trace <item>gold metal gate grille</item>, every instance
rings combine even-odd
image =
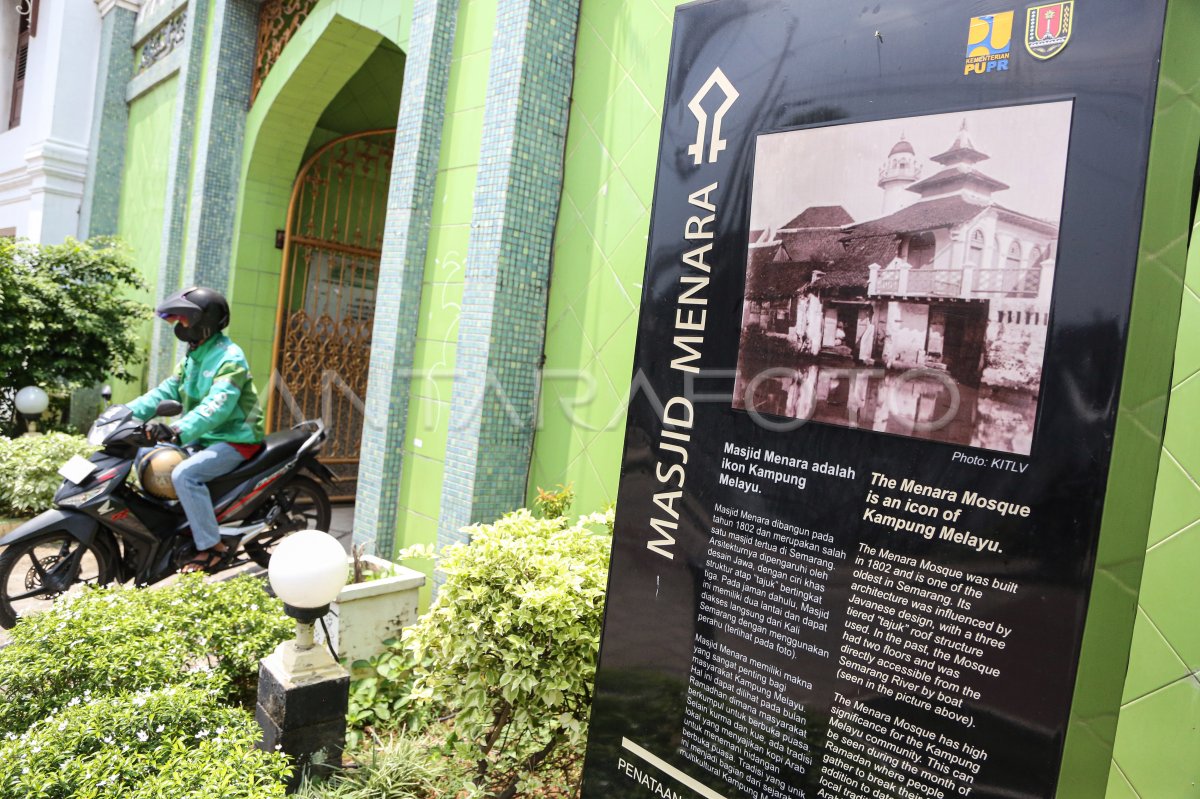
[[[373,131],[340,138],[322,147],[301,167],[294,185],[284,239],[272,380],[267,419],[268,430],[286,429],[304,419],[322,418],[329,434],[321,460],[342,478],[335,499],[352,500],[356,485],[378,274],[395,131]]]

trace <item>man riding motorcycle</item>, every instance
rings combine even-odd
[[[156,309],[157,316],[173,326],[175,337],[188,344],[188,352],[172,374],[157,387],[128,404],[134,416],[143,421],[152,418],[160,401],[175,400],[182,404],[183,414],[172,426],[158,421],[147,424],[147,433],[164,444],[180,445],[191,454],[174,468],[170,477],[190,525],[197,554],[180,569],[184,572],[217,570],[231,550],[221,537],[207,482],[230,472],[259,451],[265,434],[258,396],[244,352],[222,332],[229,323],[229,306],[224,296],[216,290],[193,286],[166,299]]]

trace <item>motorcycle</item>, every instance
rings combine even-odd
[[[10,628],[39,600],[52,600],[78,583],[99,585],[132,580],[138,587],[155,583],[173,574],[196,554],[187,520],[179,501],[156,498],[127,479],[142,448],[155,446],[143,423],[124,405],[108,407],[88,433],[88,441],[102,448],[87,459],[76,455],[59,470],[65,481],[54,496],[54,507],[0,538],[0,627]],[[324,485],[333,485],[338,478],[316,458],[327,436],[321,420],[311,420],[268,436],[261,450],[231,472],[208,482],[223,539],[231,549],[217,571],[253,562],[265,568],[275,545],[290,533],[303,529],[329,530],[332,509]],[[183,411],[178,401],[160,402],[154,416],[171,417]]]

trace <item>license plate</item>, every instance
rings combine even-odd
[[[58,473],[67,480],[76,485],[80,484],[97,468],[96,464],[87,459],[77,455],[74,456],[58,470]]]

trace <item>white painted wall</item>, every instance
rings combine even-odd
[[[0,228],[16,228],[18,235],[44,243],[58,243],[69,236],[79,236],[79,217],[87,163],[102,21],[95,0],[41,0],[37,35],[31,40],[21,120],[17,127],[0,132]],[[6,98],[11,88],[17,26],[15,2],[0,1],[0,98]],[[0,109],[0,127],[7,126],[9,101],[5,99]]]
[[[8,111],[10,107],[18,30],[18,16],[16,10],[16,3],[0,3],[0,132],[8,128]]]

